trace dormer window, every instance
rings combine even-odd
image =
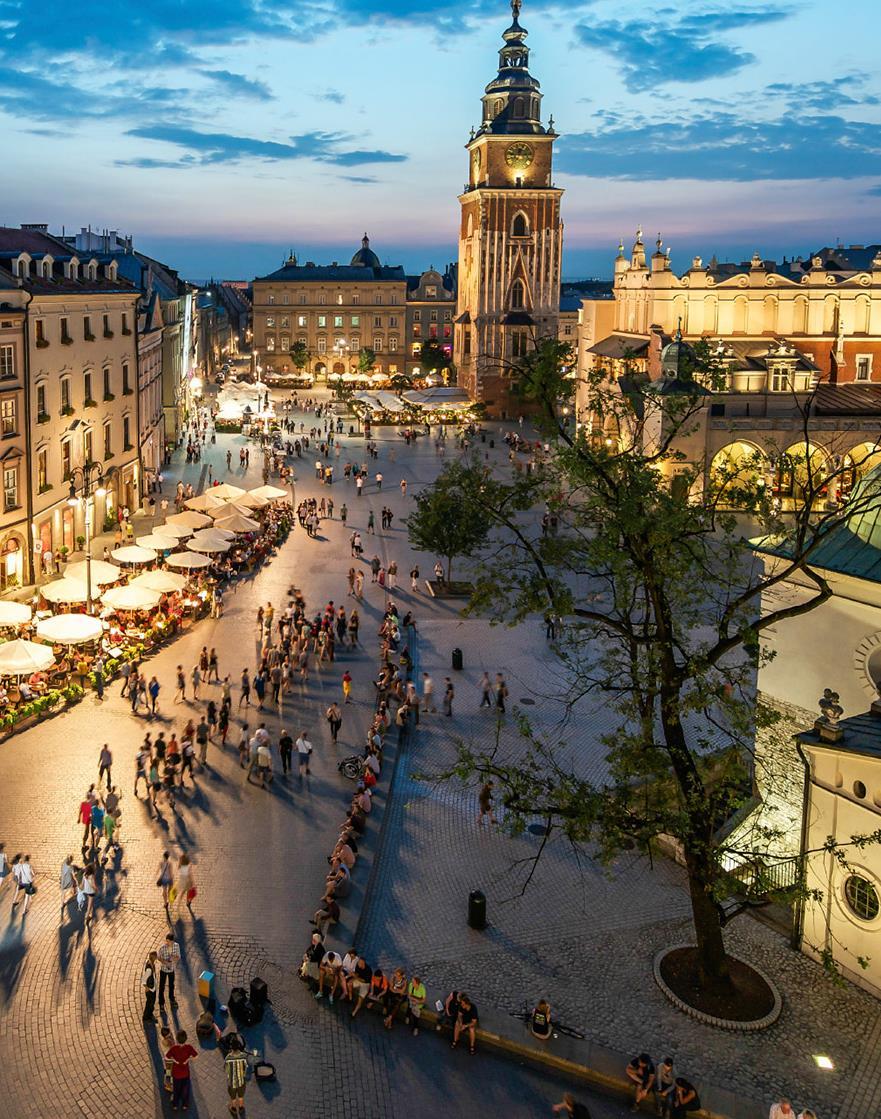
[[[106,279],[110,281],[116,281],[118,273],[117,271],[118,267],[116,260],[108,262],[104,266],[104,274]]]
[[[95,260],[91,260],[87,267],[87,278],[91,281],[97,280],[97,275],[98,265]]]
[[[40,272],[42,278],[48,280],[52,278],[53,261],[51,257],[44,257],[41,263]]]
[[[77,280],[79,277],[79,260],[74,256],[68,263],[66,271],[67,278],[71,280]]]

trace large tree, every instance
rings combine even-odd
[[[446,467],[433,486],[415,495],[416,508],[406,521],[410,542],[414,547],[443,557],[446,561],[446,579],[451,581],[453,559],[473,556],[486,541],[492,523],[490,517],[477,500],[477,492],[484,483],[483,474],[459,463],[452,463]]]
[[[306,343],[300,339],[292,343],[289,353],[293,365],[296,371],[302,372],[308,365],[310,358],[310,353]]]
[[[700,976],[705,989],[723,993],[731,986],[722,930],[729,913],[722,904],[731,891],[725,864],[749,853],[729,851],[721,828],[750,797],[755,734],[764,717],[754,701],[762,632],[819,606],[832,595],[828,581],[811,563],[814,552],[851,514],[881,505],[881,485],[865,483],[841,503],[828,500],[851,465],[808,452],[789,465],[798,475],[799,505],[782,514],[757,463],[741,459],[708,475],[702,463],[687,463],[679,450],[694,428],[708,388],[722,375],[705,345],[684,354],[679,376],[654,386],[638,375],[614,382],[598,370],[588,378],[583,425],[573,433],[562,414],[575,389],[558,342],[540,342],[518,368],[519,391],[534,402],[554,454],[534,474],[500,478],[475,461],[442,480],[443,500],[454,510],[458,501],[493,527],[493,544],[484,550],[470,609],[512,622],[549,610],[568,621],[560,648],[570,701],[589,693],[601,696],[614,717],[614,729],[602,737],[609,777],[599,782],[587,779],[578,763],[564,764],[557,749],[526,730],[526,742],[486,753],[461,745],[457,775],[466,779],[493,777],[501,789],[512,826],[524,826],[537,816],[607,860],[624,850],[651,851],[659,836],[672,837],[682,853],[691,901]],[[776,539],[781,558],[767,568],[744,539],[744,516]],[[799,572],[811,591],[798,601],[776,606],[766,593]],[[811,448],[812,400],[792,397],[793,414],[800,417],[804,444]],[[536,523],[536,507],[552,511],[559,530],[544,534]]]

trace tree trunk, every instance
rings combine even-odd
[[[448,585],[451,582],[452,564],[453,557],[448,555],[447,560],[447,573],[446,577]]]
[[[732,986],[722,933],[720,914],[708,884],[709,878],[706,872],[705,856],[689,851],[686,845],[685,856],[696,941],[699,971],[704,989],[724,995],[732,990]]]

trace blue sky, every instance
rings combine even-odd
[[[348,259],[366,228],[383,260],[414,270],[454,259],[459,191],[468,171],[463,144],[480,113],[479,95],[495,70],[500,34],[511,18],[506,3],[480,0],[253,0],[0,0],[0,224],[47,220],[53,229],[105,226],[132,233],[138,245],[192,276],[251,276],[275,266],[290,247],[313,260]],[[637,223],[672,246],[674,267],[685,269],[693,256],[804,253],[824,243],[881,241],[881,80],[874,67],[881,24],[879,0],[728,0],[679,0],[653,9],[642,0],[524,0],[521,22],[529,29],[533,67],[559,131],[556,183],[564,188],[565,276],[608,275],[619,236],[629,245]]]

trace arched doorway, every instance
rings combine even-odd
[[[881,445],[869,442],[864,442],[854,447],[844,456],[840,463],[835,463],[836,469],[840,469],[840,475],[835,481],[837,493],[829,496],[839,500],[846,498],[852,490],[866,474],[881,464]]]
[[[0,592],[4,592],[13,587],[21,585],[23,580],[23,560],[24,554],[21,542],[16,536],[10,536],[4,543],[0,552]]]
[[[713,458],[710,469],[710,486],[713,491],[721,496],[723,505],[742,506],[756,497],[758,489],[766,486],[769,464],[767,456],[757,445],[744,441],[737,441],[723,447]]]
[[[806,498],[826,497],[825,479],[828,472],[828,460],[826,452],[816,445],[802,443],[790,445],[777,459],[775,465],[773,488],[773,495],[789,507],[803,504]]]

